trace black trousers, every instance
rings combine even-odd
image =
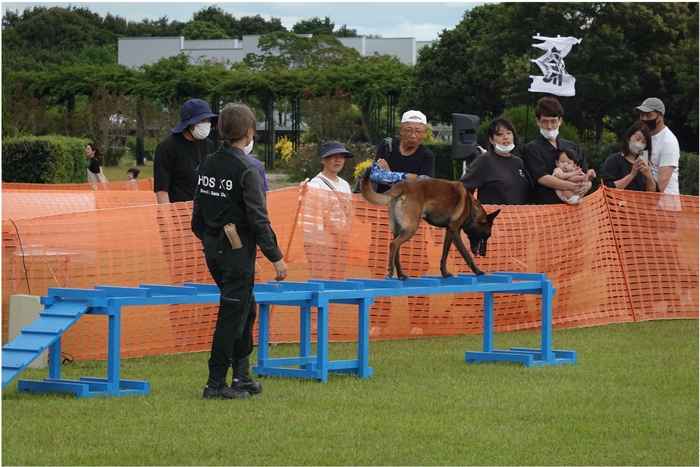
[[[256,248],[252,233],[239,233],[244,247],[235,250],[231,248],[226,236],[213,237],[205,234],[203,240],[204,253],[207,265],[212,277],[221,291],[220,305],[215,330],[213,336],[211,354],[208,363],[210,381],[214,383],[224,383],[232,359],[239,359],[249,356],[253,349],[253,339],[252,330],[256,315],[256,304],[253,293]]]

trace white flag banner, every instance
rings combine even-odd
[[[531,38],[545,42],[533,44],[532,46],[545,50],[545,54],[538,58],[530,61],[537,64],[544,75],[543,77],[530,75],[533,80],[528,92],[539,92],[548,93],[560,96],[575,96],[575,78],[566,72],[565,66],[563,58],[569,53],[573,45],[579,44],[582,40],[572,37],[563,37],[557,36],[556,38],[539,36],[539,34]]]

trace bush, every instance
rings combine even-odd
[[[2,143],[2,181],[18,183],[73,183],[86,182],[86,172],[88,160],[85,154],[85,147],[89,141],[85,139],[67,137],[54,135],[55,136],[27,137],[4,139]]]
[[[461,174],[462,161],[454,161],[451,156],[452,152],[452,143],[437,143],[439,142],[427,143],[422,143],[435,154],[435,178],[439,178],[449,180],[457,180]]]
[[[679,185],[680,193],[684,195],[689,195],[698,196],[699,194],[698,180],[699,172],[699,158],[697,153],[680,152],[679,171]]]

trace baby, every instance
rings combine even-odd
[[[592,168],[584,174],[578,164],[579,158],[575,151],[568,149],[564,149],[559,155],[555,162],[556,167],[553,171],[552,175],[559,179],[574,182],[584,182],[592,180],[595,176],[595,172]],[[569,204],[580,204],[583,197],[570,190],[554,190],[561,200]]]
[[[137,177],[140,172],[140,170],[136,168],[129,168],[127,171],[127,180],[131,181],[135,181]]]

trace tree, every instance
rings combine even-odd
[[[309,38],[286,32],[274,32],[261,37],[258,43],[261,55],[248,54],[243,61],[253,69],[265,69],[270,70],[280,68],[293,68],[304,69],[312,67],[323,67],[345,65],[349,62],[359,59],[360,55],[355,49],[343,46],[334,36],[316,36]]]
[[[308,20],[301,20],[292,27],[292,32],[296,34],[328,35],[333,35],[333,30],[335,25],[327,15],[322,21],[318,16]]]
[[[337,37],[358,37],[357,30],[355,29],[351,29],[347,28],[346,24],[343,24],[339,29],[333,32],[333,34]]]
[[[187,25],[182,31],[183,37],[188,40],[205,40],[228,39],[230,38],[219,25],[208,21],[194,21],[187,24]]]
[[[607,127],[621,135],[636,116],[632,109],[648,96],[665,97],[671,102],[676,90],[689,102],[697,102],[698,67],[693,67],[697,48],[697,8],[684,3],[513,3],[480,5],[466,13],[456,29],[443,31],[437,44],[421,49],[410,89],[402,99],[432,115],[447,121],[454,112],[478,114],[483,119],[500,114],[505,107],[532,103],[541,96],[526,91],[529,81],[532,34],[537,31],[543,36],[574,36],[582,39],[582,43],[574,47],[565,60],[567,71],[576,78],[576,97],[559,98],[566,111],[565,119],[578,128],[580,134],[593,129],[597,143],[602,142],[603,129]],[[687,121],[689,110],[683,116],[682,109],[674,119]],[[695,24],[695,36],[689,29]],[[697,129],[694,138],[697,145]]]

